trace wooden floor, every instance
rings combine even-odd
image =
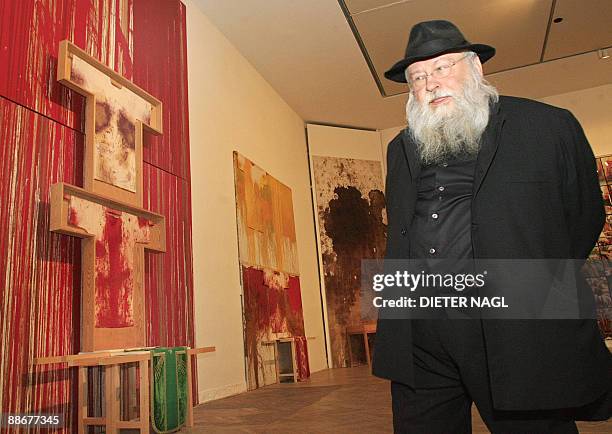
[[[388,382],[371,376],[367,367],[333,369],[314,373],[308,381],[295,384],[279,384],[200,405],[194,409],[195,426],[190,430],[185,429],[180,432],[191,433],[341,433],[392,433],[391,408]],[[586,434],[599,433],[612,433],[612,421],[606,422],[578,423],[580,433]],[[473,406],[473,434],[489,433]]]

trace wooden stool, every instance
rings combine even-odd
[[[275,341],[275,354],[277,378],[279,383],[281,382],[282,378],[291,378],[294,383],[298,381],[297,365],[295,345],[295,341],[294,338],[280,338]],[[288,370],[281,369],[284,367],[280,357],[281,353],[279,347],[288,345],[290,348],[290,365]]]

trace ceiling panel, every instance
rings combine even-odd
[[[548,60],[608,47],[612,46],[612,0],[557,0],[554,11],[553,18],[564,18],[560,23],[552,23],[546,47],[544,60]]]
[[[351,14],[355,14],[363,12],[369,10],[382,7],[388,6],[391,4],[403,3],[406,2],[414,0],[402,0],[398,1],[390,0],[343,0],[348,10]]]
[[[497,50],[497,55],[485,65],[485,74],[536,63],[540,61],[553,0],[475,0],[466,2],[439,0],[413,0],[351,16],[386,95],[393,95],[406,91],[406,86],[397,84],[384,78],[383,73],[403,56],[410,29],[417,22],[434,19],[447,19],[456,24],[471,42],[493,45]]]
[[[501,94],[513,95],[536,99],[612,83],[612,59],[599,60],[596,52],[590,52],[584,54],[555,60],[508,71],[501,72],[487,76],[488,80],[497,87]]]

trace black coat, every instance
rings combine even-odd
[[[529,100],[502,96],[491,112],[489,123],[484,133],[476,167],[472,198],[472,245],[475,258],[513,259],[548,258],[587,258],[597,239],[605,219],[602,197],[597,178],[594,156],[580,125],[569,111]],[[604,344],[595,320],[483,320],[483,325],[494,408],[502,410],[525,410],[550,409],[582,406],[601,396],[612,385],[612,356]],[[388,226],[386,259],[407,259],[409,254],[408,230],[415,210],[416,186],[420,170],[414,144],[404,130],[388,146],[386,190]],[[410,320],[379,320],[373,359],[373,374],[408,385],[414,385]],[[591,291],[584,284],[580,290]]]

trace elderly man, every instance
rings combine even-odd
[[[580,126],[570,112],[530,100],[502,96],[483,79],[482,64],[495,55],[494,47],[468,42],[456,26],[446,21],[425,21],[412,27],[405,57],[384,74],[390,80],[409,84],[410,90],[406,111],[409,126],[389,143],[386,188],[388,223],[387,259],[456,258],[543,259],[550,258],[584,259],[588,256],[603,225],[604,213],[593,154]],[[399,433],[447,434],[471,432],[471,404],[475,403],[488,428],[494,433],[578,433],[574,420],[604,420],[611,414],[612,359],[593,319],[519,320],[379,319],[373,367],[374,374],[391,380],[394,430]],[[590,291],[584,285],[578,291]]]

